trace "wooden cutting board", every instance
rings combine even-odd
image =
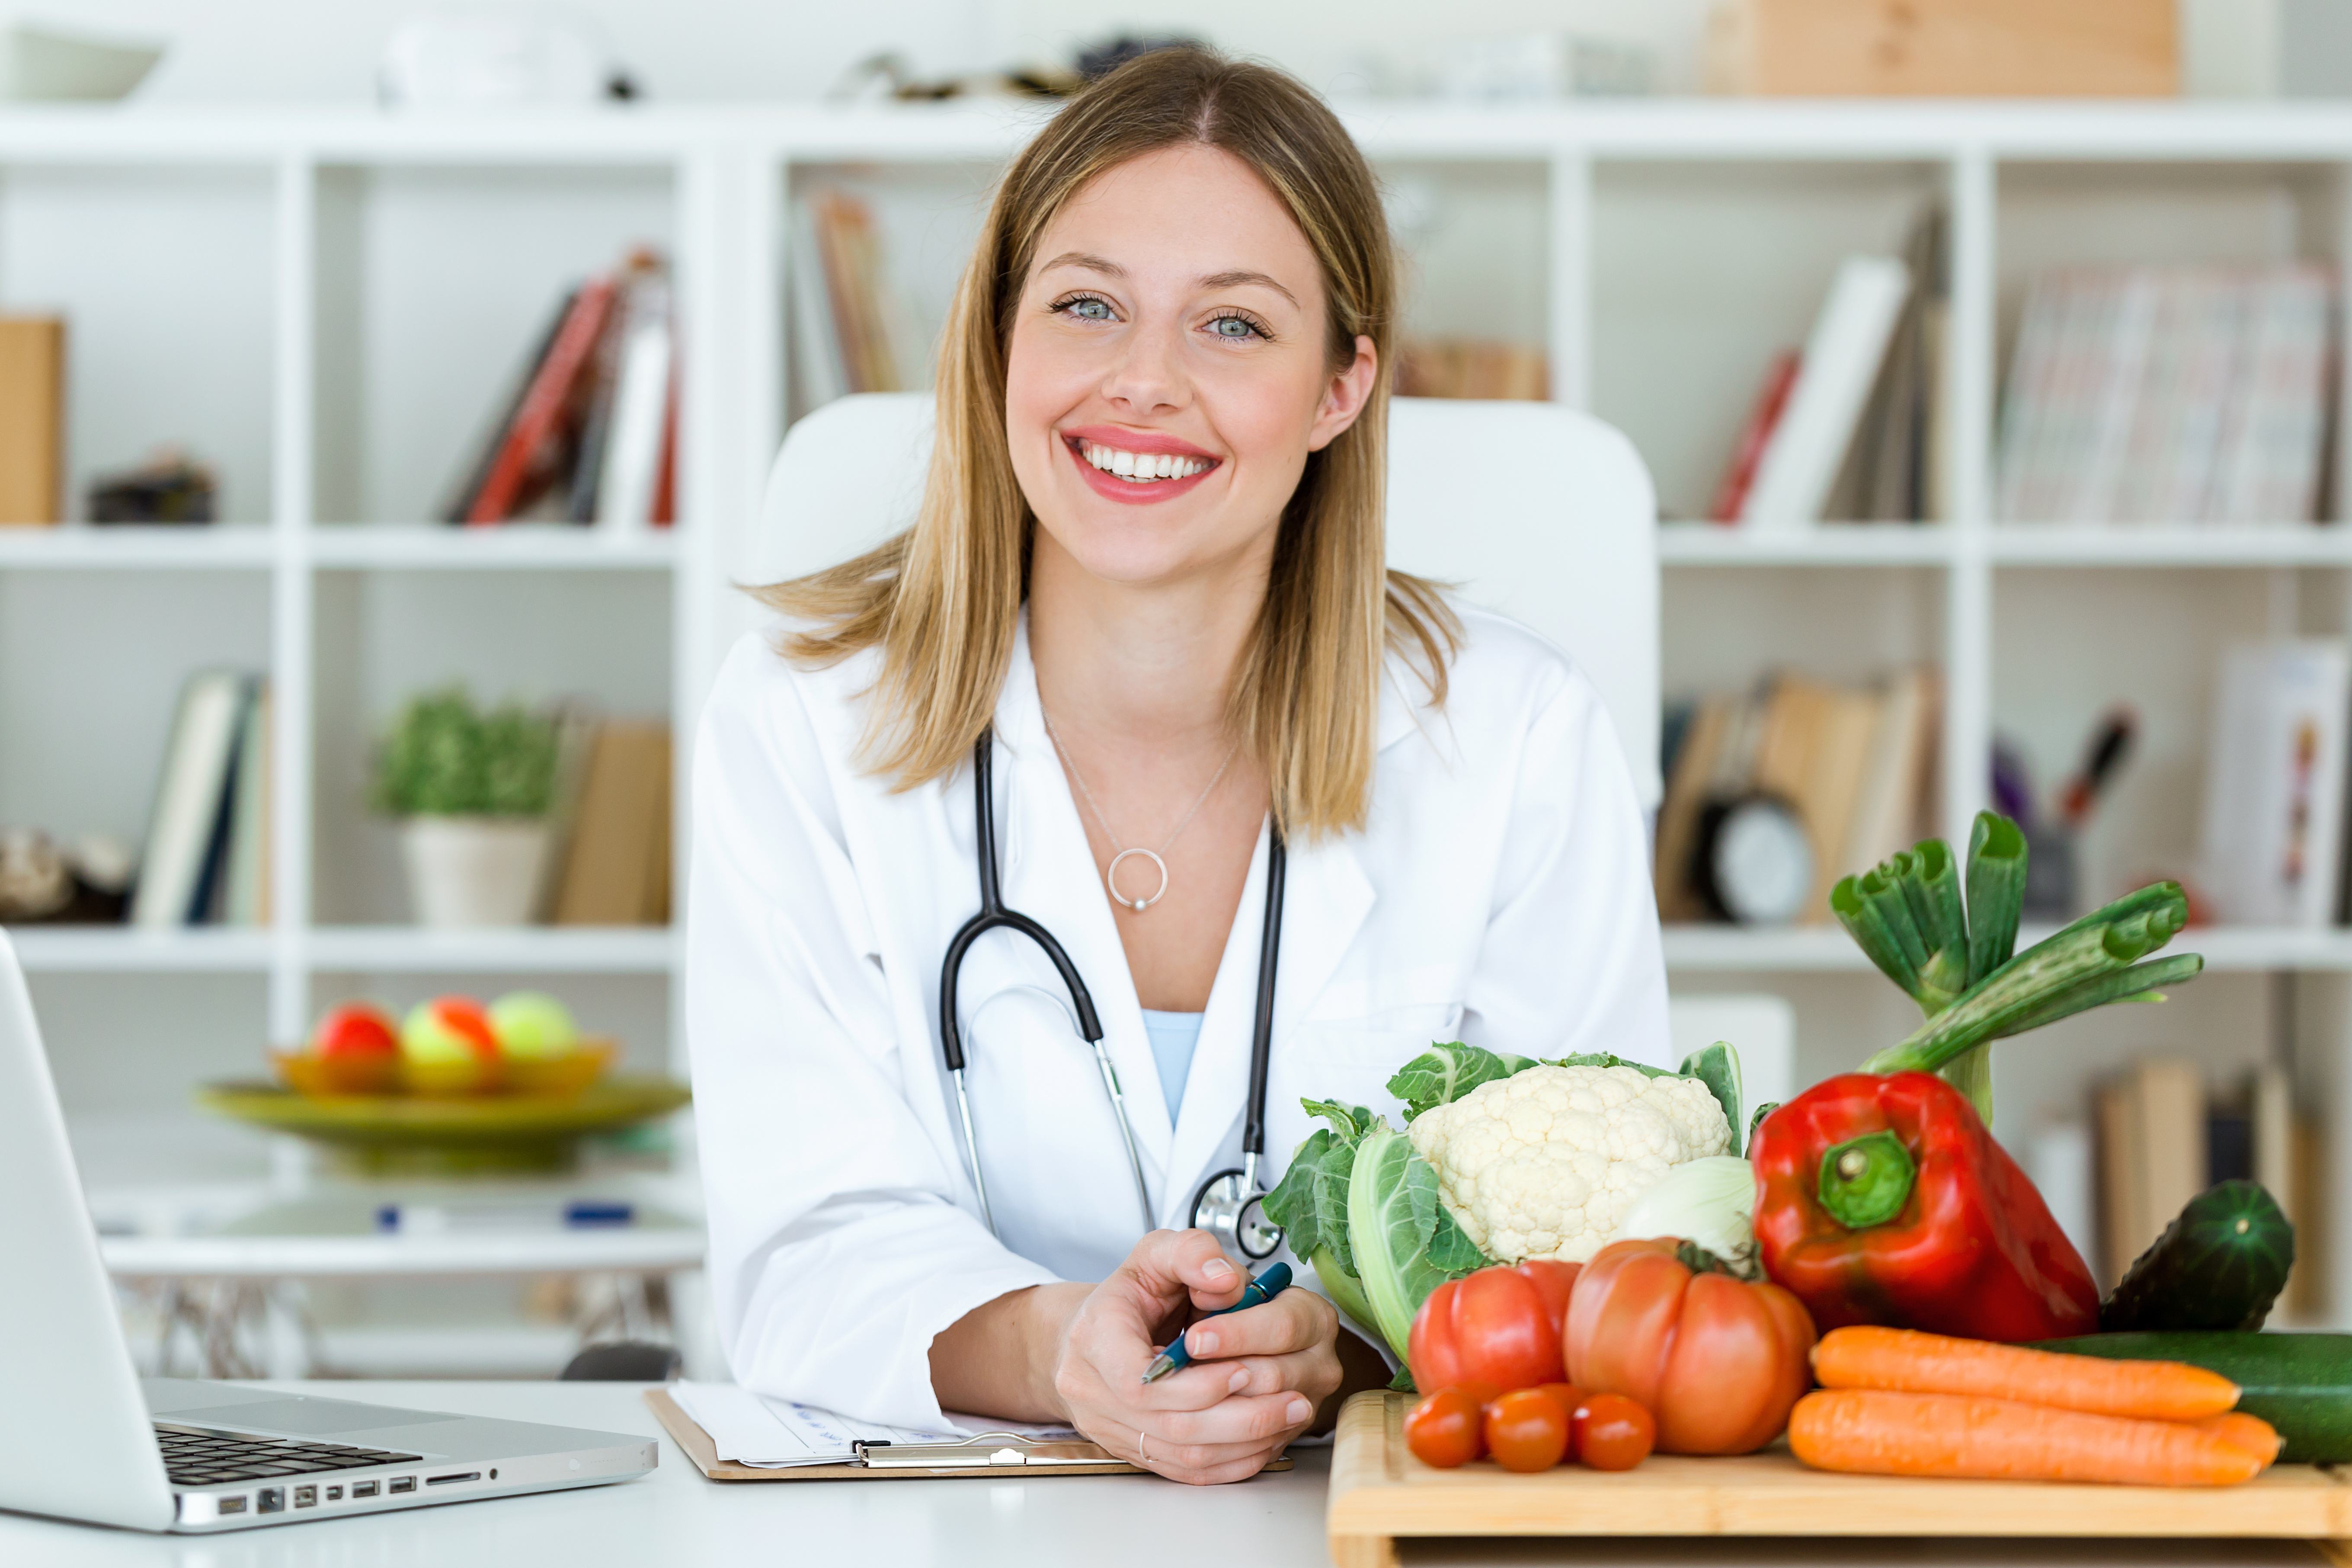
[[[1351,1397],[1340,1415],[1331,1471],[1326,1525],[1335,1568],[1394,1568],[1398,1536],[1610,1536],[2281,1537],[2310,1540],[2329,1561],[2352,1568],[2352,1473],[2331,1466],[2280,1465],[2242,1487],[2205,1489],[1849,1476],[1807,1469],[1781,1448],[1739,1458],[1703,1458],[1655,1456],[1630,1472],[1604,1473],[1569,1464],[1535,1475],[1514,1475],[1487,1460],[1452,1470],[1432,1468],[1410,1456],[1402,1431],[1411,1395],[1374,1391]]]

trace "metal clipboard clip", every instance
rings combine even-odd
[[[1121,1462],[1094,1443],[1079,1440],[1035,1440],[1008,1432],[983,1432],[956,1442],[928,1444],[895,1444],[886,1441],[856,1440],[852,1445],[856,1462],[870,1468],[971,1468],[1117,1465]]]

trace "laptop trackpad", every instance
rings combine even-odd
[[[381,1407],[352,1402],[322,1399],[291,1398],[230,1405],[194,1410],[172,1410],[158,1418],[178,1425],[212,1425],[320,1436],[364,1430],[410,1426],[461,1419],[458,1415]]]

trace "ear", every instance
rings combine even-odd
[[[1356,339],[1353,362],[1334,374],[1327,384],[1307,444],[1309,451],[1320,451],[1352,425],[1363,408],[1375,382],[1378,365],[1372,339],[1360,334]]]

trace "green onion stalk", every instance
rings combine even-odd
[[[1877,967],[1920,1005],[1925,1022],[1910,1037],[1872,1057],[1864,1071],[1935,1070],[1966,1092],[1988,1124],[1991,1118],[1990,1043],[2109,1003],[2162,1001],[2162,987],[2185,982],[2202,971],[2202,959],[2193,953],[2143,963],[2187,923],[2187,901],[2177,882],[2158,883],[2126,895],[2021,953],[2014,952],[2028,862],[2025,837],[2012,820],[1987,811],[1974,821],[1964,867],[1942,840],[1928,840],[1835,886],[1831,896],[1832,911]]]

